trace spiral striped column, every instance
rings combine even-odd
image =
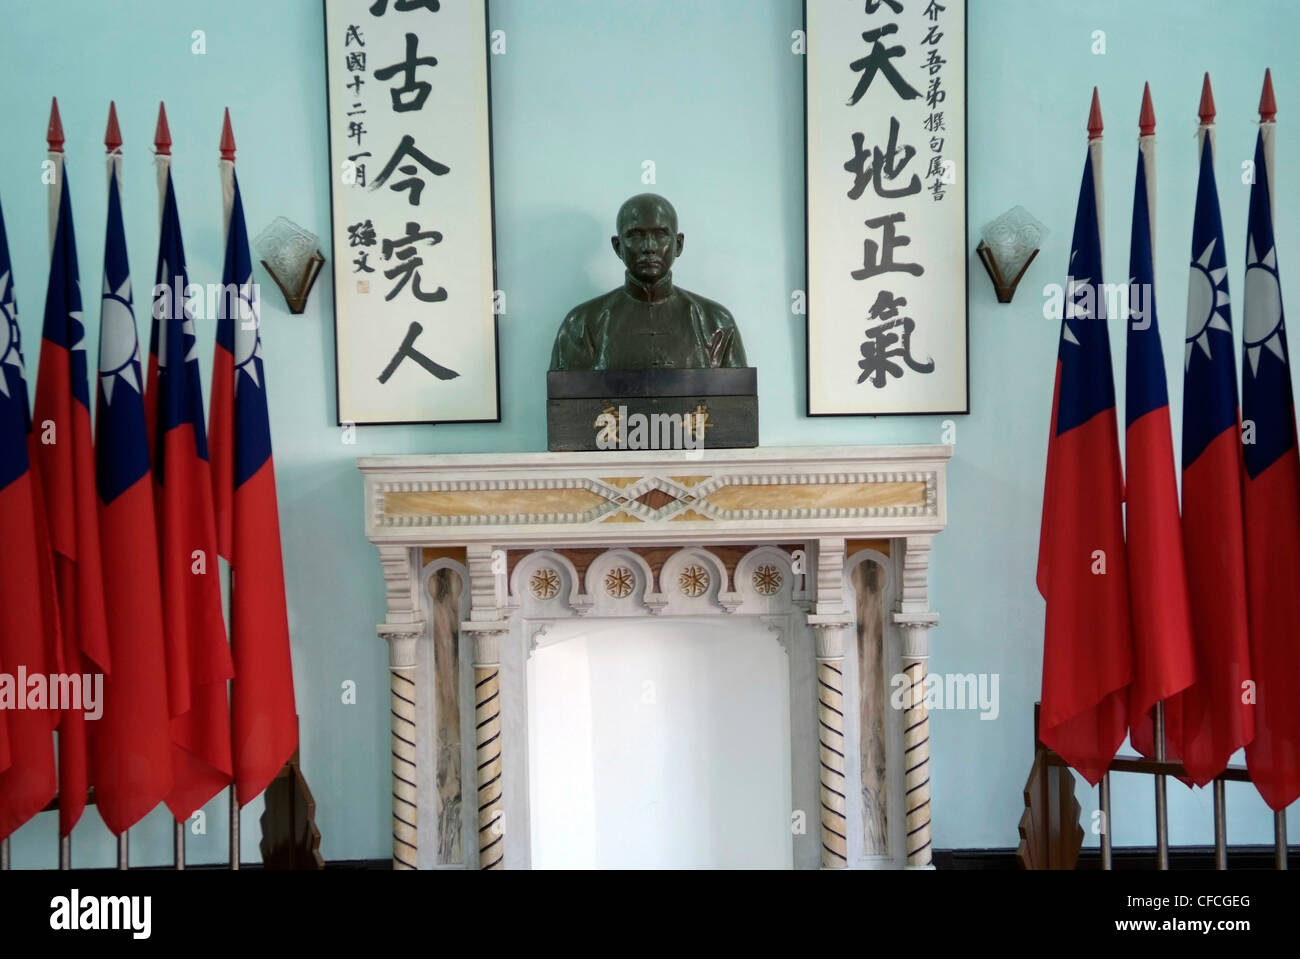
[[[390,668],[391,712],[393,826],[393,866],[395,870],[410,870],[416,868],[418,821],[415,737],[415,694],[414,669]]]
[[[479,863],[480,869],[504,869],[505,829],[503,796],[499,656],[497,652],[499,633],[477,632],[474,637],[475,722]]]
[[[845,766],[846,762],[844,737],[843,628],[838,625],[822,625],[817,628],[817,680],[821,845],[821,863],[823,868],[845,868],[847,864],[847,808]]]
[[[909,868],[929,868],[931,864],[931,818],[929,761],[930,755],[928,713],[925,704],[925,685],[927,667],[925,658],[904,658],[904,673],[909,681],[903,717],[904,777],[904,801],[907,857],[905,865]]]

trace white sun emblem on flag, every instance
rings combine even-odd
[[[9,368],[14,369],[18,380],[25,382],[25,376],[21,353],[21,339],[17,319],[15,304],[10,284],[11,274],[7,272],[0,276],[0,394],[10,398],[8,386]]]
[[[1283,317],[1282,302],[1274,248],[1270,248],[1262,258],[1257,255],[1252,237],[1249,245],[1245,280],[1244,307],[1245,323],[1243,347],[1253,375],[1257,375],[1259,359],[1263,349],[1267,349],[1285,363],[1286,357],[1281,332]]]
[[[1076,346],[1081,345],[1069,321],[1073,319],[1087,319],[1091,318],[1086,302],[1089,292],[1090,278],[1076,278],[1069,275],[1065,292],[1064,313],[1064,320],[1062,336],[1066,341]],[[1078,251],[1072,251],[1070,259],[1071,268]],[[1078,301],[1081,296],[1085,301],[1082,305]]]
[[[256,387],[261,387],[258,372],[258,367],[254,360],[261,357],[261,349],[256,291],[251,277],[238,287],[238,301],[235,318],[234,357],[236,372],[241,372],[251,380]],[[239,388],[240,377],[236,374],[234,387],[236,394]]]
[[[102,297],[99,374],[106,402],[112,404],[115,385],[119,380],[138,394],[142,391],[135,370],[140,356],[133,312],[129,278],[124,279],[120,287],[114,292],[105,276]]]
[[[173,310],[178,300],[180,303],[184,319],[182,324],[183,344],[188,337],[189,347],[183,362],[198,361],[198,342],[192,314],[188,301],[190,289],[188,284],[181,284],[182,276],[172,276],[170,266],[164,258],[162,270],[162,276],[166,278],[158,295],[162,302],[161,311],[155,304],[155,314],[159,319],[157,362],[160,369],[166,369],[168,351],[167,344],[168,320],[174,319]]]
[[[1227,267],[1210,270],[1209,263],[1217,241],[1212,238],[1199,257],[1191,263],[1188,300],[1187,333],[1185,340],[1185,370],[1189,368],[1194,347],[1199,347],[1208,359],[1213,357],[1208,334],[1210,329],[1231,333],[1231,328],[1225,316],[1219,312],[1219,308],[1230,303],[1226,285]]]

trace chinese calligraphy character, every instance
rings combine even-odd
[[[355,95],[359,95],[360,89],[364,82],[360,74],[354,74],[352,80],[345,84],[345,88],[351,90]]]
[[[410,281],[412,294],[422,302],[443,302],[449,297],[445,288],[439,287],[431,293],[425,293],[422,288],[421,279],[418,269],[424,262],[415,249],[414,244],[420,240],[429,240],[432,246],[442,241],[442,234],[436,231],[421,232],[418,222],[409,221],[406,225],[406,235],[394,240],[385,239],[382,244],[382,258],[386,261],[391,260],[396,256],[396,264],[383,274],[390,280],[401,278],[385,297],[385,301],[391,301]]]
[[[366,247],[376,245],[377,241],[376,231],[371,218],[363,221],[347,226],[349,247]]]
[[[365,250],[361,250],[356,258],[353,259],[354,268],[353,273],[359,273],[363,272],[370,273],[376,272],[373,268],[368,265],[368,260],[369,252]]]
[[[350,155],[349,154],[348,161],[353,164],[354,180],[355,185],[364,187],[366,184],[366,164],[355,162],[362,157],[368,157],[372,155],[369,151],[364,151]]]
[[[870,150],[864,149],[864,135],[860,132],[852,133],[854,156],[842,167],[854,176],[853,187],[847,192],[850,199],[859,199],[869,183],[873,186],[877,195],[883,198],[896,198],[920,193],[922,187],[919,177],[913,174],[908,185],[893,189],[885,188],[881,178],[894,181],[917,152],[911,145],[904,145],[900,160],[897,144],[899,120],[891,116],[890,131],[887,150],[883,152],[878,145]]]
[[[348,124],[348,131],[347,136],[356,140],[357,145],[361,146],[361,137],[367,132],[364,127],[363,123],[359,121],[350,121]]]
[[[863,280],[888,272],[905,272],[915,276],[923,275],[924,269],[920,264],[894,262],[893,255],[895,248],[909,245],[911,241],[910,237],[896,233],[895,223],[905,222],[905,213],[899,212],[863,221],[867,227],[882,230],[882,242],[878,244],[870,238],[864,239],[864,265],[862,269],[851,271],[850,275],[856,280]]]
[[[866,0],[864,10],[865,14],[871,14],[877,12],[883,3],[888,4],[895,14],[900,14],[904,11],[900,0]]]
[[[927,91],[926,98],[926,102],[929,107],[933,108],[946,99],[946,92],[940,89],[940,77],[936,76],[931,79]]]
[[[395,12],[407,12],[423,8],[431,12],[438,12],[440,8],[440,0],[397,0],[394,8]],[[373,16],[380,17],[386,13],[388,0],[376,0],[368,10]]]
[[[395,169],[407,175],[407,179],[392,184],[390,189],[394,191],[408,190],[408,200],[411,206],[418,205],[425,185],[425,181],[415,176],[418,169],[414,163],[398,166],[403,157],[408,157],[423,165],[432,175],[441,176],[450,172],[449,167],[435,161],[414,146],[414,137],[408,134],[403,136],[392,157],[381,171],[371,189],[376,189],[386,182]]]
[[[895,296],[891,291],[882,290],[869,311],[869,318],[879,322],[863,331],[866,338],[860,348],[862,359],[857,363],[862,371],[857,381],[859,384],[870,378],[872,385],[879,388],[887,384],[889,375],[897,378],[903,376],[903,368],[892,360],[900,359],[914,372],[925,374],[933,372],[935,365],[933,359],[923,363],[917,361],[912,354],[911,339],[916,322],[909,316],[898,317],[900,308],[906,306],[907,298]]]
[[[360,33],[359,25],[352,24],[347,27],[343,44],[345,48],[349,46],[354,42],[360,47],[364,47],[365,43]]]
[[[349,72],[364,72],[366,69],[366,52],[352,52],[346,54],[345,60],[346,64],[345,69]]]
[[[398,350],[378,378],[380,384],[385,384],[405,358],[409,358],[440,380],[448,380],[460,376],[458,372],[442,366],[432,360],[414,347],[414,342],[424,328],[417,322],[412,321]]]
[[[900,98],[906,100],[917,98],[920,94],[904,81],[891,60],[905,55],[906,51],[902,45],[886,48],[880,41],[881,37],[898,32],[898,25],[890,23],[880,28],[864,32],[862,36],[863,40],[873,45],[870,54],[851,63],[849,69],[862,74],[847,105],[856,105],[867,91],[878,72],[884,75]]]
[[[416,69],[420,66],[436,66],[438,61],[433,56],[417,57],[418,37],[413,33],[405,33],[406,51],[404,60],[375,70],[373,75],[377,80],[386,81],[396,76],[399,72],[403,74],[403,82],[401,86],[391,88],[390,93],[394,112],[406,112],[418,110],[422,108],[432,89],[431,83],[415,80]],[[413,94],[412,99],[403,101],[402,94]]]

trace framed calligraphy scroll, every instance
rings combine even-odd
[[[499,401],[487,11],[485,0],[324,0],[330,152],[338,414],[340,424],[499,422]]]
[[[969,413],[966,208],[966,0],[805,0],[806,231],[807,319],[807,403],[809,416]]]

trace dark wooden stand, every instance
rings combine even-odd
[[[299,754],[297,750],[265,791],[265,809],[260,820],[262,835],[260,846],[264,868],[282,870],[319,870],[324,868],[324,862],[319,852],[321,834],[315,823],[315,801],[300,768]]]

